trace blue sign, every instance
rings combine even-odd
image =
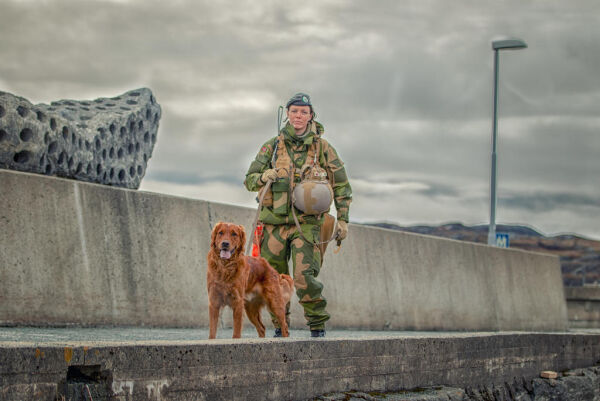
[[[509,246],[509,234],[507,233],[496,233],[496,245],[497,247],[508,248]]]

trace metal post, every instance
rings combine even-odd
[[[496,226],[495,222],[497,194],[496,193],[497,165],[497,117],[498,95],[499,50],[497,48],[494,52],[494,75],[493,98],[493,111],[492,134],[491,172],[490,197],[490,219],[488,235],[488,245],[496,245]]]
[[[492,41],[492,48],[494,51],[494,77],[493,100],[493,112],[492,135],[491,175],[490,206],[490,220],[488,236],[488,245],[496,246],[496,225],[495,221],[497,196],[496,194],[497,170],[497,118],[498,96],[499,50],[504,49],[522,49],[527,47],[526,43],[521,40],[515,39]]]

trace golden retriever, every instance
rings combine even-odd
[[[293,293],[293,279],[288,275],[279,273],[262,257],[246,256],[244,252],[246,237],[243,226],[223,222],[219,222],[214,228],[211,235],[210,249],[207,256],[208,265],[207,272],[207,284],[209,304],[209,339],[216,338],[218,320],[221,309],[225,306],[230,306],[233,311],[233,338],[241,338],[243,314],[244,310],[252,324],[256,327],[259,337],[265,337],[265,327],[261,320],[261,308],[266,305],[279,321],[283,338],[289,336],[288,326],[285,317],[285,308]]]

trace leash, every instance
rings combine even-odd
[[[252,246],[258,221],[264,198],[270,187],[273,181],[269,179],[265,185],[265,187],[263,191],[259,198],[259,202],[257,210],[253,224],[249,241],[247,247],[246,251],[246,255],[251,255]]]
[[[246,251],[246,255],[251,255],[251,252],[257,225],[264,198],[274,180],[269,180],[265,184],[265,188],[263,189],[261,194],[259,198],[259,202],[253,225],[251,232],[250,239],[248,243]],[[279,134],[281,127],[281,123],[284,111],[284,107],[280,105],[278,109],[277,118],[277,133]],[[274,145],[273,154],[271,160],[271,164],[273,165],[276,158],[278,144],[277,140]]]

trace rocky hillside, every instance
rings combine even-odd
[[[581,286],[585,284],[593,284],[600,285],[600,241],[589,240],[575,235],[562,235],[551,237],[547,237],[528,227],[520,226],[497,225],[496,232],[508,233],[510,237],[510,247],[531,251],[554,254],[560,257],[563,278],[565,286]],[[387,223],[374,223],[368,225],[397,230],[479,243],[487,243],[488,225],[468,226],[458,223],[454,223],[437,226],[413,226],[405,227]]]

